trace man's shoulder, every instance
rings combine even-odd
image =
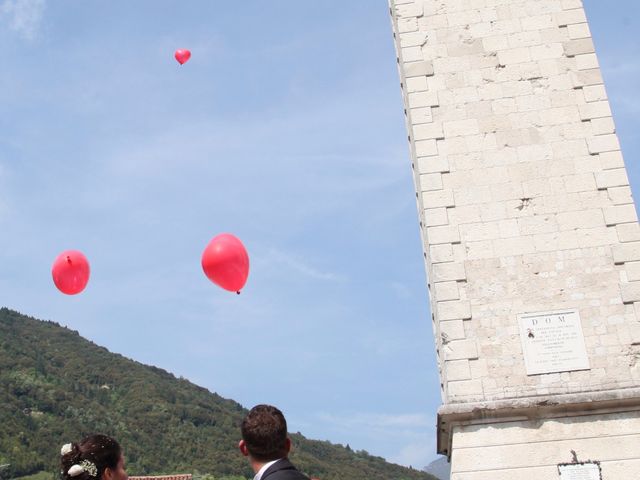
[[[311,480],[305,475],[297,470],[283,470],[272,473],[266,480]]]
[[[309,480],[309,478],[298,470],[296,468],[289,460],[285,458],[278,461],[269,467],[262,476],[262,480]]]

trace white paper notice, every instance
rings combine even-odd
[[[559,465],[559,471],[561,480],[601,480],[600,469],[596,463],[583,463],[585,464],[567,465]]]
[[[530,375],[590,369],[579,315],[577,310],[566,310],[562,311],[522,314],[518,315],[520,334],[527,374]]]

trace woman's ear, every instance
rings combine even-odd
[[[112,480],[113,478],[113,470],[110,468],[108,467],[103,471],[102,480]]]

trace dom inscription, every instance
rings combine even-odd
[[[523,314],[518,315],[520,334],[527,374],[531,375],[590,369],[579,315],[577,310],[560,311]]]

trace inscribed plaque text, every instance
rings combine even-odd
[[[518,315],[521,339],[527,375],[541,374],[590,369],[579,315],[577,310],[566,310],[562,311],[522,314]]]

